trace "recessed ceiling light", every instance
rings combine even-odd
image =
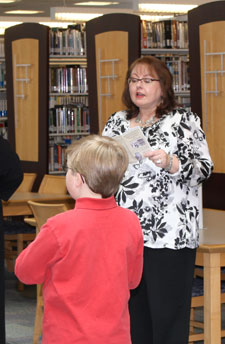
[[[120,3],[118,2],[106,2],[98,1],[94,2],[92,1],[89,1],[85,2],[78,2],[73,5],[78,6],[102,6],[117,5]]]
[[[44,11],[27,10],[26,10],[13,10],[9,11],[5,11],[4,13],[9,14],[35,14],[44,13]]]

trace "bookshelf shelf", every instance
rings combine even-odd
[[[175,90],[175,95],[179,97],[179,96],[182,97],[190,97],[190,91],[178,91],[176,92]]]
[[[145,48],[141,50],[141,54],[144,55],[153,55],[151,54],[158,55],[171,55],[169,54],[176,55],[188,55],[188,49],[183,49],[181,48],[177,49],[159,48]]]
[[[50,55],[49,60],[49,64],[50,66],[59,65],[77,65],[86,66],[87,64],[87,60],[86,56],[74,56],[68,55],[70,56],[62,55]]]
[[[61,97],[70,96],[88,96],[88,93],[68,93],[70,92],[64,93],[59,93],[55,92],[53,93],[49,93],[49,96],[57,96]]]
[[[59,137],[72,136],[70,137],[79,136],[83,136],[91,134],[88,132],[90,131],[83,132],[82,130],[81,132],[77,132],[71,133],[70,132],[66,133],[51,133],[50,132],[49,137]]]

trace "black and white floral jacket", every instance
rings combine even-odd
[[[176,154],[180,162],[179,170],[176,174],[171,174],[163,169],[158,167],[147,158],[140,163],[129,165],[116,196],[117,201],[120,206],[130,209],[136,213],[139,218],[143,231],[145,246],[156,248],[163,248],[180,249],[185,247],[192,248],[196,248],[199,243],[199,209],[198,188],[199,184],[209,177],[213,168],[213,164],[209,152],[208,147],[203,130],[201,129],[199,117],[195,114],[184,109],[176,109],[163,117],[150,127],[141,128],[148,140],[152,149],[162,149],[168,153]],[[130,121],[126,119],[127,114],[126,111],[120,111],[112,115],[109,119],[103,131],[103,135],[112,137],[126,132],[130,127]]]

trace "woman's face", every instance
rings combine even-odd
[[[149,82],[148,78],[158,79],[157,75],[151,75],[149,71],[148,65],[144,64],[137,64],[133,69],[129,78],[138,79],[146,78],[145,80],[133,82],[129,82],[129,90],[131,99],[134,104],[141,110],[151,110],[159,105],[161,101],[162,90],[159,81],[155,81]]]

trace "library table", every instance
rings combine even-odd
[[[210,209],[203,209],[203,224],[204,228],[200,231],[200,247],[197,249],[196,264],[204,267],[204,344],[221,344],[221,304],[220,300],[221,294],[221,266],[225,266],[225,211]]]
[[[32,215],[32,212],[27,202],[28,200],[45,203],[65,203],[69,210],[70,209],[74,207],[74,201],[69,194],[43,194],[36,192],[15,192],[8,201],[2,201],[3,215],[4,216],[9,216]]]

